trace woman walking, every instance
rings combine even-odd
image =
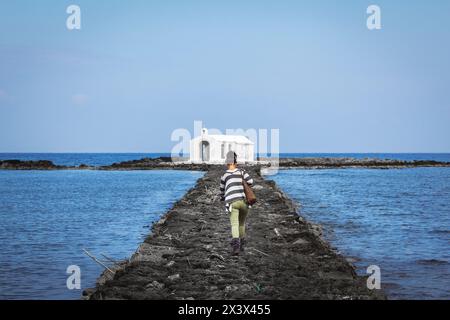
[[[226,156],[226,160],[227,170],[221,178],[220,186],[221,198],[225,203],[227,211],[230,213],[230,218],[232,238],[231,242],[232,252],[233,255],[238,255],[240,251],[244,251],[245,239],[245,223],[249,208],[244,191],[243,178],[249,186],[253,186],[253,180],[246,171],[237,167],[237,156],[235,152],[229,151]]]

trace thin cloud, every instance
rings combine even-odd
[[[71,99],[72,103],[76,105],[84,105],[88,102],[89,98],[86,94],[76,94],[71,97]]]
[[[6,98],[7,96],[7,94],[5,90],[0,89],[0,100],[2,98]]]

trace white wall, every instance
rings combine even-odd
[[[229,150],[231,144],[231,150],[238,154],[238,162],[250,162],[255,160],[254,150],[254,146],[251,144],[241,144],[234,142],[224,142],[218,141],[210,137],[206,137],[198,137],[191,140],[190,145],[190,161],[193,162],[197,162],[197,163],[202,161],[201,154],[201,144],[202,140],[209,142],[210,154],[209,163],[224,163],[226,155]],[[222,144],[225,144],[224,153],[222,158]]]

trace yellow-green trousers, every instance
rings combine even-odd
[[[249,209],[247,205],[244,200],[239,200],[230,204],[230,214],[231,232],[233,238],[245,238],[245,223],[247,215]]]

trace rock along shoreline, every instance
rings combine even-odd
[[[259,200],[250,211],[247,230],[248,245],[244,253],[236,257],[230,256],[230,235],[229,218],[219,197],[218,182],[223,171],[223,167],[210,167],[202,178],[157,222],[153,224],[151,233],[128,260],[115,265],[112,272],[105,270],[98,280],[96,287],[83,291],[84,299],[184,299],[188,300],[209,299],[386,299],[382,291],[367,289],[365,277],[357,276],[354,267],[321,238],[321,226],[305,221],[298,213],[296,205],[276,185],[273,181],[264,179],[260,174],[260,167],[255,166],[246,168],[255,180],[254,190]]]
[[[145,170],[160,169],[183,170],[197,170],[206,171],[212,168],[218,167],[222,168],[224,165],[216,165],[196,163],[189,163],[181,158],[172,160],[170,157],[161,157],[157,158],[145,158],[117,163],[103,166],[93,166],[82,164],[78,166],[70,166],[56,165],[52,161],[44,160],[31,161],[11,160],[0,160],[0,170]],[[280,158],[278,162],[279,168],[284,169],[294,168],[303,169],[322,169],[345,168],[365,168],[384,169],[403,168],[426,167],[450,167],[450,162],[443,162],[431,160],[420,160],[410,161],[386,159],[367,158],[363,159],[349,158]],[[252,166],[259,165],[266,167],[274,165],[270,158],[263,158]]]

